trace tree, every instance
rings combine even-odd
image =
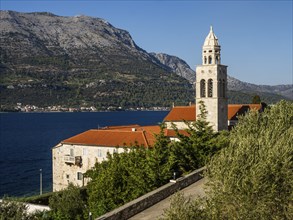
[[[165,135],[165,128],[166,128],[164,124],[162,124],[160,129],[160,133],[156,135],[155,134],[156,140],[155,144],[153,148],[148,150],[147,161],[147,173],[148,178],[150,178],[152,185],[156,188],[161,186],[169,181],[172,176],[172,172],[171,168],[172,164],[170,162],[170,147],[171,142],[169,138]]]
[[[27,205],[24,203],[14,201],[8,198],[4,197],[2,201],[0,203],[0,219],[7,220],[24,220],[29,219],[29,215],[27,213]]]
[[[261,102],[261,100],[259,95],[255,95],[252,100],[252,104],[260,104]]]
[[[209,181],[207,185],[208,189],[206,198],[191,203],[193,215],[190,219],[289,219],[293,219],[293,110],[293,102],[282,101],[270,109],[266,109],[262,114],[257,111],[251,111],[245,116],[240,118],[238,124],[231,132],[229,146],[223,149],[213,157],[207,168],[206,176]],[[165,219],[174,219],[175,214],[170,214]],[[171,209],[175,209],[179,210],[175,203]],[[200,215],[196,215],[199,211]]]
[[[62,191],[54,193],[50,198],[49,201],[49,206],[51,209],[51,217],[54,219],[84,219],[87,214],[86,203],[85,199],[86,197],[85,193],[79,188],[73,185],[74,184],[69,184],[68,188]]]
[[[211,156],[228,143],[228,132],[223,132],[217,133],[213,131],[212,127],[206,119],[207,111],[205,105],[201,100],[199,108],[200,110],[197,120],[193,123],[186,122],[188,128],[187,130],[188,136],[181,134],[176,127],[177,126],[172,126],[175,130],[180,141],[174,142],[171,148],[171,158],[173,165],[173,170],[182,173],[186,173],[193,170],[197,169],[203,166],[210,160]]]
[[[108,154],[107,160],[96,164],[92,170],[88,171],[86,175],[92,179],[88,186],[89,203],[90,209],[94,216],[99,216],[136,198],[168,182],[172,174],[169,161],[169,147],[170,141],[164,134],[164,128],[162,125],[160,133],[156,137],[156,142],[153,148],[146,148],[143,146],[134,146],[122,153],[115,153],[112,155]]]

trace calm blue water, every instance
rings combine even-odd
[[[15,196],[31,195],[39,193],[39,170],[42,169],[43,181],[43,192],[52,191],[52,176],[51,153],[51,148],[63,140],[84,131],[89,129],[112,125],[138,124],[145,125],[157,124],[162,121],[168,112],[164,111],[141,111],[137,112],[107,112],[85,113],[0,113],[0,198],[4,195]]]

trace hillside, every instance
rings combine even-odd
[[[170,74],[171,70],[145,51],[137,46],[128,32],[114,27],[106,21],[102,19],[84,16],[68,17],[57,16],[49,13],[21,13],[10,11],[1,11],[1,19],[0,23],[1,31],[1,73],[1,103],[2,107],[14,105],[17,103],[32,104],[40,106],[55,105],[61,105],[74,106],[83,105],[87,106],[92,105],[97,107],[110,106],[132,107],[139,106],[170,106],[173,101],[185,104],[193,100],[193,89],[187,80],[174,74]]]
[[[126,108],[137,107],[170,106],[174,102],[178,105],[185,105],[194,101],[194,86],[188,81],[193,81],[195,77],[194,71],[181,59],[166,55],[158,55],[149,53],[137,46],[127,31],[116,28],[103,19],[84,16],[64,17],[45,12],[37,13],[22,13],[11,11],[0,11],[0,25],[1,29],[0,36],[0,94],[1,110],[12,109],[19,103],[40,106],[46,106],[59,105],[67,107],[88,106],[94,106],[101,110],[111,106],[115,108],[119,107]],[[231,93],[230,102],[251,100],[251,94],[235,93]],[[284,97],[274,96],[275,101]],[[270,92],[269,88],[261,92]],[[256,90],[257,86],[250,89]],[[280,87],[280,91],[286,91]],[[233,82],[238,82],[235,78]],[[271,98],[269,102],[274,102]]]

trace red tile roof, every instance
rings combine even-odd
[[[195,121],[196,117],[196,109],[195,105],[191,106],[178,106],[173,108],[165,118],[164,121],[170,121],[174,122],[179,121]],[[241,115],[248,111],[249,110],[256,110],[260,111],[262,109],[262,105],[260,104],[229,104],[228,107],[228,120],[237,120],[237,115]]]
[[[155,138],[154,134],[158,134],[160,131],[160,126],[147,126],[131,125],[129,126],[112,126],[107,128],[99,129],[92,129],[67,139],[60,143],[68,144],[89,145],[95,146],[118,147],[137,145],[148,147],[153,146],[155,142]]]
[[[89,145],[98,146],[119,147],[135,145],[136,144],[148,147],[149,145],[147,142],[143,131],[136,132],[128,131],[106,130],[89,130],[87,131],[82,133],[65,140],[61,142],[63,143],[70,144]]]
[[[114,126],[108,127],[101,129],[92,129],[62,141],[61,144],[68,144],[85,145],[107,147],[123,147],[128,146],[126,147],[132,146],[136,144],[140,146],[151,147],[155,145],[156,139],[155,135],[160,133],[160,126],[157,125],[153,126],[145,126],[133,125],[131,126]],[[167,129],[164,132],[165,135],[169,137],[176,137],[175,131]],[[184,130],[179,130],[180,134],[188,135],[188,133]]]
[[[196,117],[196,110],[195,105],[191,106],[177,106],[173,108],[165,118],[164,121],[184,121],[182,120],[189,121],[194,121]]]

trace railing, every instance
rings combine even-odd
[[[65,158],[64,159],[65,163],[68,163],[75,164],[75,158],[76,157],[67,155],[63,157]]]

